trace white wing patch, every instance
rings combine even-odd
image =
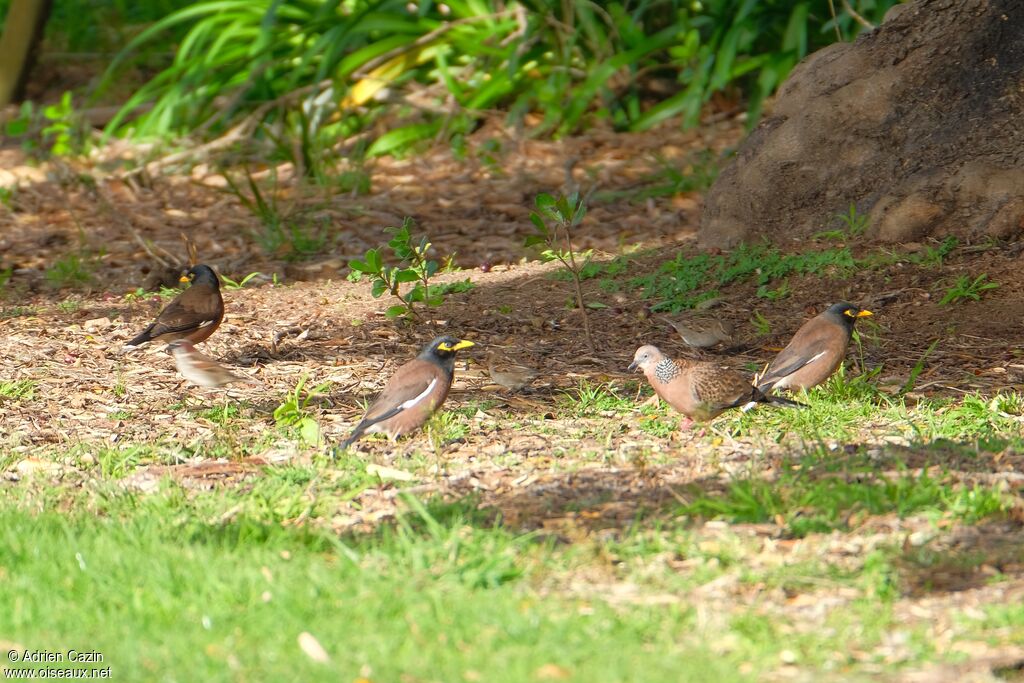
[[[826,351],[823,350],[811,358],[805,363],[803,367],[805,367],[809,365],[821,357],[825,355]]]
[[[406,410],[414,406],[426,398],[438,381],[438,380],[435,376],[428,385],[425,390],[415,397],[404,402],[398,406],[399,412]]]

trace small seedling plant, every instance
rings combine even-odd
[[[236,281],[222,274],[220,276],[222,283],[227,290],[239,290],[244,288],[253,279],[262,275],[259,271],[250,273],[242,278],[240,281]]]
[[[320,435],[320,426],[312,414],[312,403],[325,393],[330,386],[327,382],[307,389],[308,376],[303,375],[298,381],[295,387],[275,410],[273,415],[276,423],[279,427],[288,427],[295,428],[301,440],[311,446],[319,445]]]
[[[943,306],[964,301],[979,301],[985,292],[1000,287],[999,283],[988,281],[988,275],[983,273],[972,280],[968,275],[960,276],[957,280],[947,291],[939,303]]]
[[[412,236],[413,220],[406,217],[401,228],[389,227],[384,230],[392,235],[386,246],[400,263],[394,266],[385,265],[382,253],[385,248],[369,249],[362,260],[354,260],[349,263],[355,281],[365,275],[371,278],[373,298],[379,298],[387,292],[400,302],[386,309],[386,315],[391,318],[401,317],[423,319],[415,304],[420,303],[428,307],[440,306],[444,300],[444,293],[438,288],[430,285],[430,278],[438,272],[439,263],[426,257],[431,245],[425,234],[417,239]],[[403,285],[411,286],[403,291]]]
[[[545,261],[558,260],[569,274],[574,285],[576,304],[582,315],[585,336],[588,346],[593,351],[595,347],[592,336],[588,312],[582,293],[582,273],[590,261],[590,252],[579,258],[572,245],[572,233],[581,223],[586,214],[586,202],[574,192],[567,196],[554,197],[543,193],[537,196],[535,202],[538,211],[531,212],[530,217],[537,234],[528,236],[524,242],[527,247],[544,247],[540,254]]]

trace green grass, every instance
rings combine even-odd
[[[719,288],[742,282],[751,282],[757,286],[756,296],[771,300],[785,298],[790,292],[789,277],[816,276],[832,279],[845,278],[858,269],[884,268],[901,262],[925,268],[938,268],[958,245],[956,238],[948,238],[937,246],[927,246],[914,253],[872,251],[857,259],[847,246],[832,246],[802,253],[784,253],[777,248],[765,245],[743,245],[726,254],[697,253],[691,256],[681,252],[673,259],[663,262],[655,272],[630,278],[627,285],[641,291],[642,297],[656,300],[651,310],[674,312],[694,307],[719,295]],[[981,281],[957,281],[950,290],[960,294],[960,298],[979,298],[982,292],[998,285]],[[620,257],[615,263],[615,271],[611,272],[612,264],[606,264],[603,269],[593,263],[589,277],[620,274],[624,258]],[[846,215],[845,220],[857,220]]]
[[[0,489],[0,561],[7,588],[0,596],[0,625],[7,640],[38,649],[59,649],[88,633],[87,648],[100,651],[116,676],[129,680],[151,679],[158,672],[175,671],[176,680],[280,679],[329,680],[357,678],[516,681],[545,679],[580,681],[753,681],[790,658],[815,671],[835,667],[838,653],[877,646],[894,623],[892,601],[898,594],[892,555],[879,552],[853,567],[816,562],[752,566],[743,559],[752,549],[750,537],[727,534],[709,542],[677,522],[647,525],[604,542],[556,543],[554,538],[509,528],[470,498],[450,504],[407,502],[407,513],[372,534],[338,536],[316,521],[330,519],[331,509],[313,500],[359,489],[363,475],[341,476],[332,484],[319,464],[271,468],[252,488],[195,494],[167,481],[150,496],[127,492],[100,479],[81,487],[28,486]],[[687,592],[732,573],[743,583],[799,592],[818,589],[824,583],[847,586],[855,592],[849,603],[828,613],[827,628],[794,633],[754,605],[729,604],[717,615],[699,617]],[[907,513],[941,499],[934,483],[907,480]],[[319,664],[302,653],[297,637],[312,633],[331,659]],[[636,600],[607,600],[603,585],[610,581],[633,587]],[[993,610],[992,623],[1020,623],[1019,609]],[[693,571],[668,571],[668,558],[687,558]],[[281,523],[304,514],[314,524]],[[893,506],[893,496],[882,496],[879,511]],[[815,505],[783,496],[786,505]],[[574,590],[550,590],[571,580]],[[795,476],[785,486],[804,490]],[[925,647],[912,662],[934,654]],[[589,586],[595,571],[604,578]]]
[[[965,301],[978,301],[986,291],[995,289],[999,287],[999,283],[988,281],[987,274],[983,273],[972,280],[968,275],[960,276],[946,291],[939,303],[943,305]]]
[[[856,267],[856,261],[847,247],[833,248],[799,254],[786,254],[773,247],[762,245],[743,245],[728,254],[718,255],[703,253],[691,256],[681,253],[674,259],[663,263],[655,273],[634,278],[629,282],[632,286],[641,289],[643,297],[658,299],[652,310],[676,312],[685,308],[693,308],[703,301],[718,296],[717,288],[749,280],[757,284],[765,297],[778,298],[786,294],[779,289],[773,290],[767,286],[793,275],[824,275],[837,278],[850,274]]]
[[[94,272],[99,262],[99,257],[80,252],[69,252],[54,262],[51,266],[47,268],[44,274],[47,281],[51,286],[57,289],[72,287],[83,287],[91,284],[95,281]]]
[[[585,416],[611,412],[620,413],[630,412],[634,406],[631,398],[620,395],[612,383],[594,383],[585,379],[580,381],[577,388],[562,392],[559,402],[570,414],[577,416]]]
[[[126,446],[72,450],[83,475],[68,484],[35,479],[0,488],[0,567],[8,589],[0,594],[0,629],[7,640],[38,649],[58,649],[88,632],[87,648],[101,651],[116,677],[142,681],[172,670],[179,679],[401,680],[403,676],[438,680],[755,681],[791,661],[807,671],[859,670],[850,650],[872,652],[895,630],[907,633],[908,653],[893,667],[946,658],[931,645],[925,624],[904,624],[894,606],[907,589],[904,574],[935,560],[921,552],[909,559],[895,540],[851,561],[820,553],[767,562],[762,538],[726,529],[708,534],[702,522],[778,524],[782,538],[853,531],[872,516],[921,517],[935,524],[977,524],[1002,517],[1012,501],[997,486],[957,485],[933,470],[900,466],[899,453],[816,449],[783,461],[776,477],[741,476],[719,485],[684,486],[660,505],[642,506],[633,525],[609,535],[566,536],[520,530],[471,495],[443,502],[406,499],[400,518],[371,532],[336,534],[331,524],[347,504],[381,483],[364,456],[342,453],[266,468],[240,485],[198,490],[165,480],[154,493],[140,494],[119,482],[140,464],[179,461],[187,448]],[[825,614],[820,628],[796,630],[746,598],[706,597],[705,587],[719,581],[735,582],[744,591],[812,595],[842,587],[847,597]],[[570,414],[625,410],[632,402],[607,384],[584,384],[565,401]],[[810,393],[811,413],[881,401],[869,383],[843,377],[832,389],[841,399]],[[1021,632],[1022,612],[1014,606],[994,606],[962,632],[1000,639],[999,629]],[[563,505],[567,514],[581,516],[619,501],[619,490],[578,492]],[[946,404],[946,431],[988,425],[973,401]],[[248,410],[230,403],[196,415],[226,429]],[[395,466],[421,476],[438,458],[418,449]],[[297,638],[312,633],[331,658],[320,664],[303,655]],[[497,408],[485,402],[442,413],[458,425],[468,425],[478,411]],[[650,407],[650,421],[675,428],[674,415]],[[994,404],[1005,412],[1022,404],[1018,396],[1006,394]],[[806,411],[763,410],[764,416],[793,416]]]
[[[34,396],[36,384],[33,380],[15,380],[13,381],[0,381],[0,399],[6,399],[15,401],[26,400],[31,400]]]
[[[808,462],[797,463],[772,482],[758,477],[733,481],[720,495],[701,494],[680,508],[679,513],[702,518],[720,518],[735,523],[781,522],[789,534],[798,537],[835,530],[849,530],[851,519],[863,519],[864,515],[896,514],[900,518],[921,514],[971,523],[1008,511],[1011,502],[1005,494],[992,487],[953,487],[927,475],[908,472],[888,477],[873,474],[870,461],[865,458],[860,462],[838,459],[844,469],[807,476]]]
[[[129,680],[151,679],[158,672],[174,671],[179,680],[334,680],[368,676],[375,680],[398,680],[409,675],[458,680],[524,681],[543,670],[564,673],[567,680],[702,680],[711,674],[720,680],[751,680],[730,672],[731,665],[686,642],[693,614],[684,603],[660,608],[617,609],[591,596],[552,598],[531,585],[544,577],[543,564],[560,561],[550,543],[530,534],[517,534],[494,526],[476,527],[460,511],[428,510],[415,504],[410,515],[374,536],[340,539],[329,532],[283,528],[246,515],[219,522],[230,499],[213,495],[197,503],[171,485],[146,498],[92,491],[99,499],[74,513],[33,512],[29,501],[6,501],[0,516],[4,537],[0,554],[7,589],[0,598],[0,625],[7,639],[35,648],[57,649],[88,636],[88,647],[102,652],[117,677]],[[313,634],[332,659],[326,664],[315,663],[302,654],[296,640],[303,631]]]

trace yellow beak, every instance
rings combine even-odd
[[[461,340],[450,349],[453,351],[457,351],[462,349],[469,348],[475,346],[473,342],[466,340]]]
[[[871,311],[867,310],[860,310],[862,311],[858,312],[856,317],[866,317],[874,315]]]

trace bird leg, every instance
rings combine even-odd
[[[687,432],[691,430],[695,424],[695,421],[690,418],[684,415],[679,427],[680,431]]]

